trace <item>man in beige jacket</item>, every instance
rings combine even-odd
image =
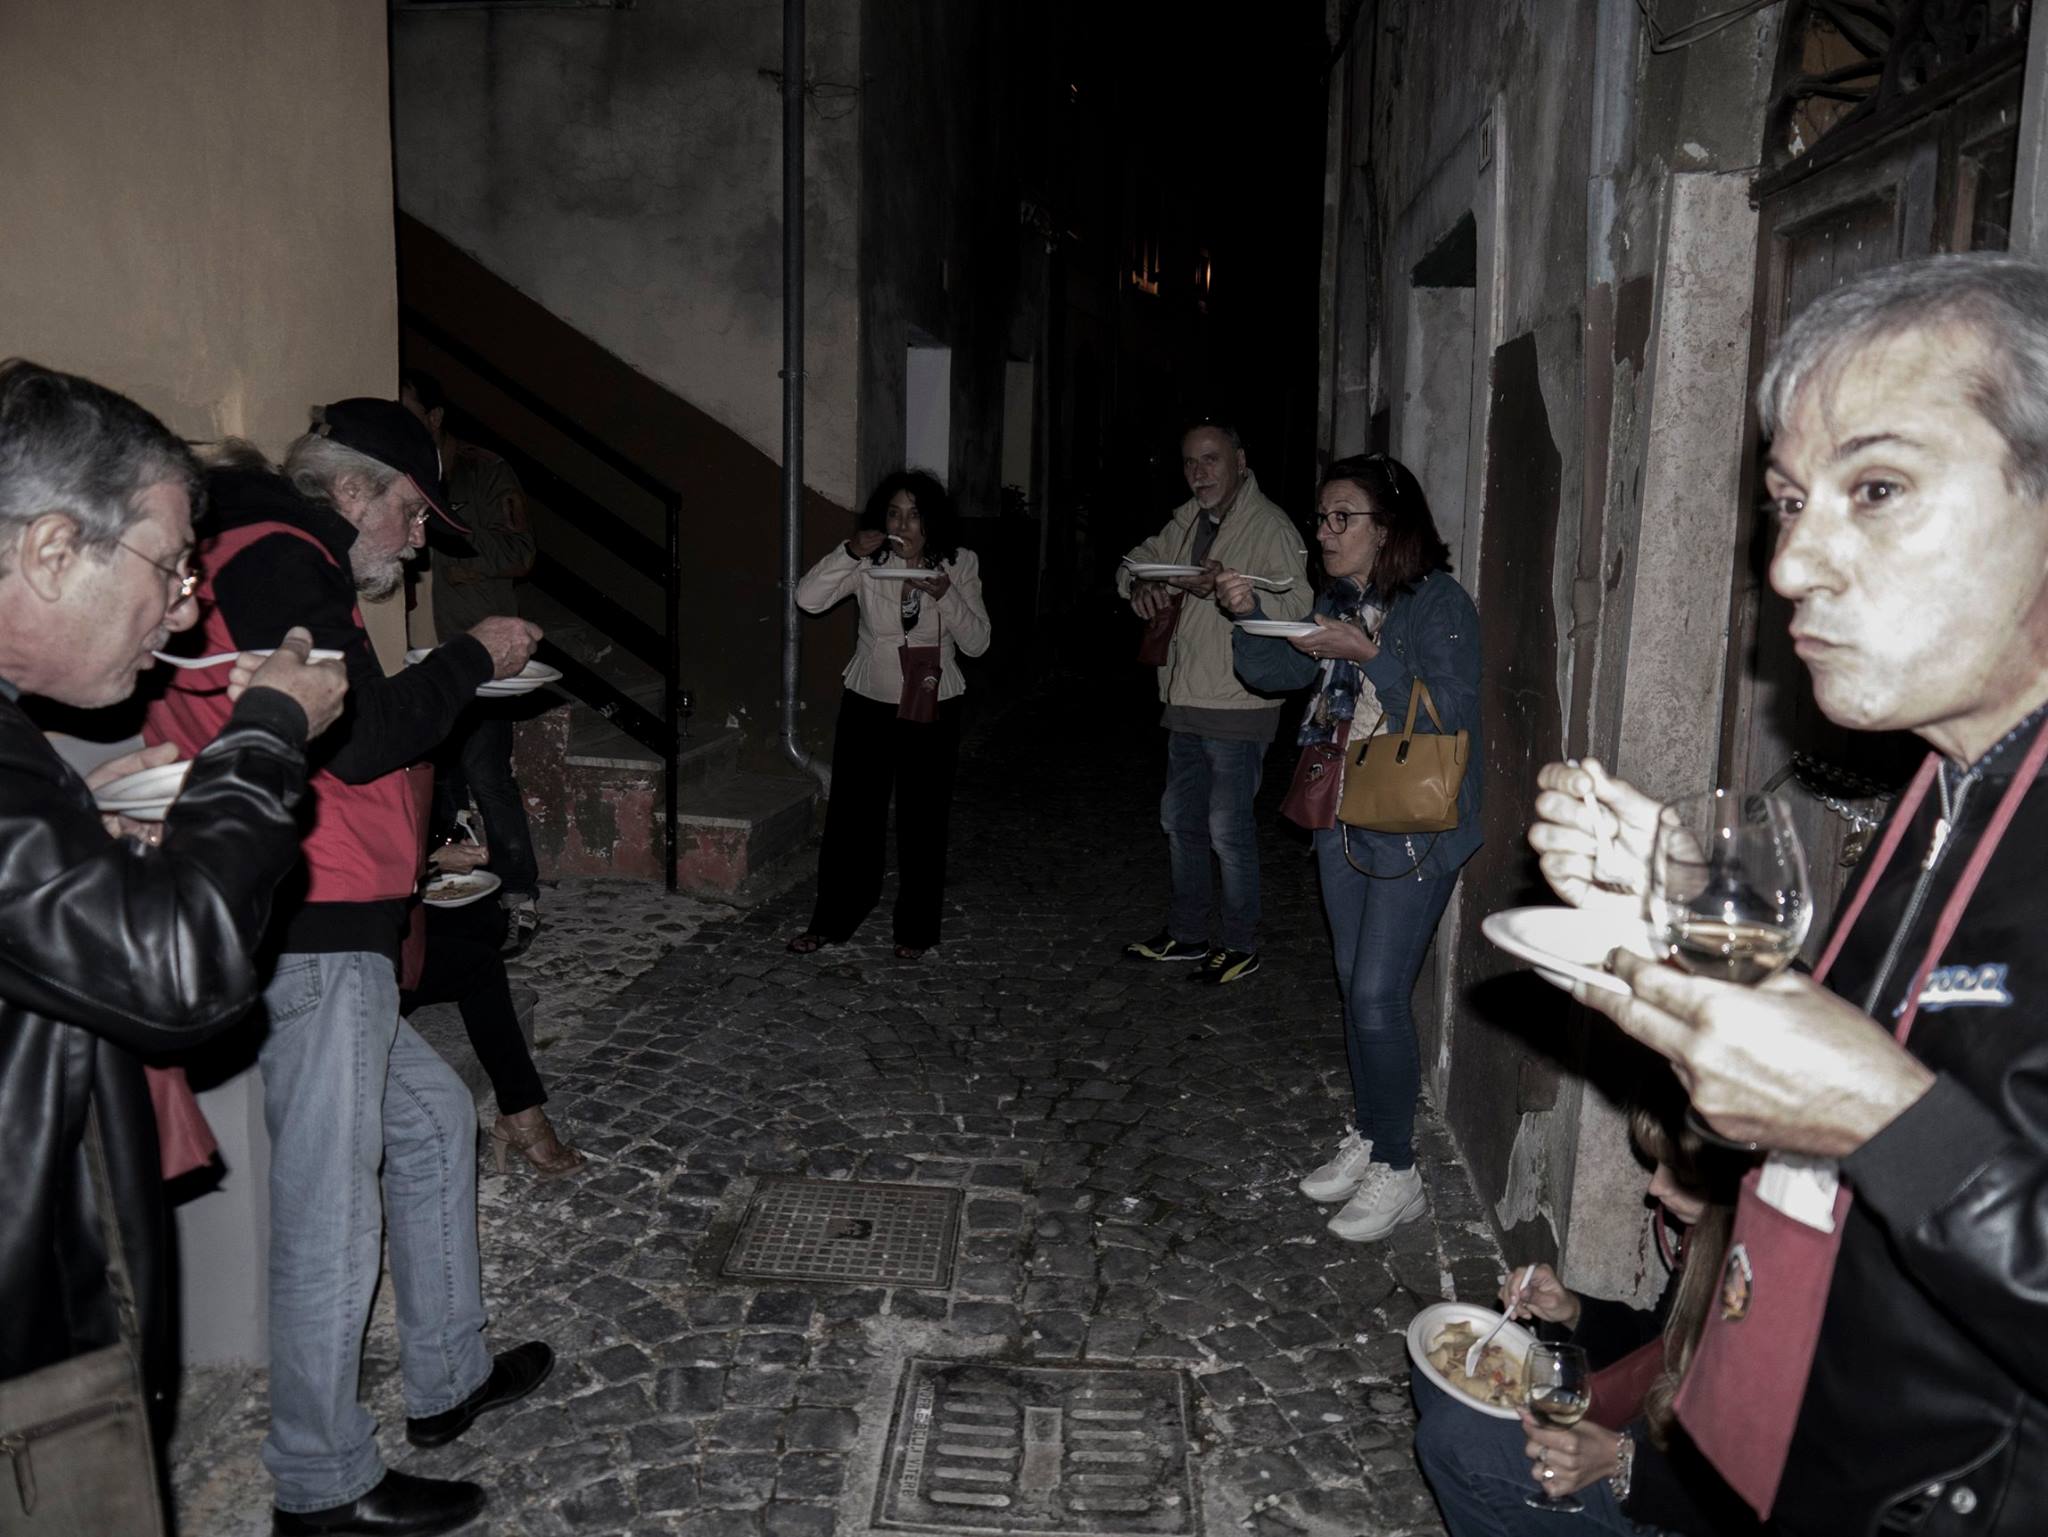
[[[1300,619],[1311,608],[1303,538],[1283,512],[1260,492],[1234,428],[1205,422],[1190,429],[1182,439],[1183,470],[1193,496],[1176,510],[1164,528],[1128,553],[1130,563],[1199,566],[1202,574],[1157,581],[1135,579],[1128,567],[1119,569],[1118,584],[1140,618],[1149,620],[1172,604],[1180,609],[1159,680],[1169,764],[1161,818],[1169,843],[1173,890],[1166,926],[1159,934],[1127,945],[1126,957],[1146,961],[1200,961],[1190,979],[1221,986],[1257,970],[1256,929],[1260,907],[1258,850],[1252,807],[1280,712],[1280,701],[1249,692],[1233,673],[1232,621],[1213,601],[1216,572],[1230,569],[1291,586],[1261,597],[1267,618]],[[1221,933],[1211,945],[1212,852],[1221,872]]]

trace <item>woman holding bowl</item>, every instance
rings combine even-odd
[[[848,940],[880,899],[891,793],[895,793],[899,883],[893,918],[896,957],[915,961],[940,938],[948,821],[956,765],[964,684],[957,657],[982,655],[990,640],[976,554],[959,546],[952,499],[934,476],[907,468],[886,476],[870,495],[853,537],[824,556],[799,582],[796,601],[808,612],[822,613],[850,595],[859,603],[856,651],[846,670],[833,752],[832,782],[819,865],[819,891],[811,923],[787,945],[797,955]]]
[[[1570,1291],[1547,1263],[1517,1269],[1500,1289],[1503,1308],[1522,1281],[1514,1317],[1553,1326],[1584,1348],[1595,1369],[1619,1367],[1611,1378],[1600,1378],[1590,1415],[1570,1428],[1539,1424],[1525,1407],[1517,1424],[1475,1412],[1416,1373],[1411,1382],[1419,1419],[1414,1447],[1452,1537],[1582,1537],[1659,1532],[1695,1537],[1758,1537],[1763,1529],[1690,1443],[1675,1418],[1674,1401],[1720,1290],[1738,1188],[1749,1160],[1714,1147],[1685,1125],[1685,1099],[1671,1075],[1655,1069],[1647,1101],[1629,1112],[1631,1138],[1639,1158],[1652,1169],[1645,1197],[1657,1214],[1658,1251],[1669,1273],[1658,1302],[1647,1310]],[[1531,1495],[1556,1502],[1539,1510],[1525,1504]]]
[[[1287,640],[1236,632],[1235,671],[1247,685],[1267,693],[1316,686],[1299,738],[1304,749],[1334,746],[1405,719],[1415,681],[1424,681],[1444,733],[1469,732],[1470,758],[1457,795],[1457,826],[1441,834],[1388,834],[1329,824],[1312,831],[1325,912],[1331,928],[1353,1092],[1352,1123],[1331,1157],[1299,1182],[1302,1192],[1320,1203],[1345,1203],[1327,1227],[1345,1241],[1371,1241],[1424,1214],[1427,1205],[1411,1144],[1420,1064],[1410,1001],[1424,954],[1454,888],[1459,869],[1480,845],[1481,749],[1478,709],[1480,634],[1476,608],[1449,571],[1449,549],[1437,532],[1422,489],[1408,468],[1384,454],[1339,459],[1326,470],[1318,493],[1315,532],[1326,575],[1312,617],[1316,632]],[[1257,591],[1247,576],[1227,571],[1216,580],[1217,602],[1236,619],[1260,617]]]

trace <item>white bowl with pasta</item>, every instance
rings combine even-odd
[[[1483,1355],[1474,1381],[1463,1376],[1463,1359],[1469,1347],[1501,1321],[1498,1310],[1466,1302],[1445,1302],[1426,1307],[1411,1320],[1407,1332],[1407,1348],[1416,1371],[1457,1402],[1483,1414],[1516,1421],[1526,1390],[1526,1357],[1534,1336],[1512,1320],[1503,1326]]]

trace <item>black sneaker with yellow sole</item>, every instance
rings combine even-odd
[[[1210,985],[1223,985],[1243,979],[1259,969],[1260,961],[1257,952],[1216,948],[1208,952],[1197,970],[1190,974],[1189,980]]]

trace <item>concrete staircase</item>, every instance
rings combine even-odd
[[[542,876],[607,875],[663,880],[663,791],[661,758],[599,714],[556,690],[533,695],[539,708],[516,728],[515,762],[533,825]],[[695,895],[737,897],[807,843],[814,829],[818,785],[808,777],[754,771],[740,766],[745,734],[735,727],[688,725],[679,760],[679,885]],[[542,626],[550,640],[657,716],[663,706],[660,674],[538,590],[524,586],[520,595],[521,613]]]

